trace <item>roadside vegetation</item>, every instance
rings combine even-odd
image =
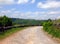
[[[18,31],[22,30],[27,27],[32,26],[38,26],[42,25],[42,22],[44,21],[40,20],[28,19],[24,19],[14,18],[10,18],[6,16],[2,16],[1,18],[0,16],[0,39],[7,38],[5,37],[9,36],[14,33]]]
[[[49,20],[51,19],[47,20],[47,21],[43,23],[43,29],[47,32],[49,33],[47,34],[51,34],[53,37],[60,38],[60,20]]]
[[[23,27],[13,26],[13,24],[12,19],[5,16],[1,17],[0,18],[0,39],[6,38],[8,36],[14,33],[23,29],[25,28]]]
[[[0,18],[0,33],[2,33],[6,30],[5,27],[12,26],[12,20],[9,18],[5,16],[1,17]]]
[[[24,29],[25,28],[27,27],[21,27],[19,28],[14,28],[7,30],[2,33],[0,33],[0,40],[1,40],[17,32]]]

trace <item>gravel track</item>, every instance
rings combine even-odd
[[[35,26],[33,27],[29,27],[23,30],[13,34],[5,39],[1,41],[0,40],[0,44],[57,44],[57,43],[47,36],[42,30],[43,27],[41,26]]]

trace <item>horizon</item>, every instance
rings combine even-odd
[[[29,20],[40,20],[38,21],[43,20],[50,20],[48,19],[30,19],[26,18],[28,19],[20,18],[15,18],[6,16],[6,17],[14,19],[18,19]],[[59,20],[60,18],[58,19],[49,19],[52,20]],[[4,17],[5,15],[4,16],[0,16],[0,17]]]
[[[0,0],[0,16],[2,16],[6,15],[8,17],[12,18],[16,18],[27,19],[31,19],[40,20],[53,19],[60,19],[60,0]]]

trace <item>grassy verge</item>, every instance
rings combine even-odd
[[[9,36],[14,33],[18,31],[22,30],[26,27],[22,27],[18,28],[13,28],[8,30],[3,33],[0,34],[0,40],[1,40],[7,37],[8,36]]]
[[[44,28],[45,31],[49,33],[47,34],[51,34],[53,37],[60,38],[60,29],[55,28],[57,27],[51,26],[49,27],[45,28],[47,29]]]
[[[49,33],[47,34],[51,34],[53,37],[60,38],[60,28],[59,27],[54,25],[52,21],[47,21],[49,22],[45,22],[43,26],[45,31]]]

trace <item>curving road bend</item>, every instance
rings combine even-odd
[[[0,44],[58,44],[56,42],[51,39],[46,35],[45,34],[42,30],[43,27],[41,26],[36,26],[34,27],[29,27],[24,30],[18,32],[14,34],[9,37],[8,37],[5,39],[1,41],[0,40]]]

